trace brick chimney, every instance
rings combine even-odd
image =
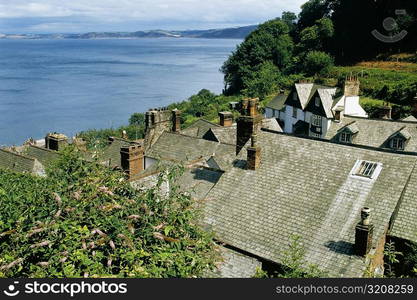
[[[359,96],[360,90],[360,83],[357,77],[352,75],[347,77],[346,78],[344,86],[344,96],[348,97],[351,96]]]
[[[252,170],[256,170],[259,168],[261,160],[261,149],[257,144],[257,136],[258,135],[254,134],[251,137],[251,146],[247,148],[247,169]]]
[[[246,99],[242,100],[240,104],[240,108],[241,116],[237,120],[237,134],[236,153],[237,155],[246,144],[254,133],[255,135],[260,126],[263,116],[258,113],[258,105],[259,99]]]
[[[383,106],[379,108],[378,114],[380,119],[386,119],[390,120],[392,117],[392,108],[388,103],[384,103],[384,105]]]
[[[177,109],[173,109],[175,110],[172,110],[172,131],[175,132],[179,132],[181,129],[181,111]]]
[[[354,244],[355,253],[360,256],[366,256],[371,249],[372,245],[372,239],[374,226],[370,222],[370,214],[371,210],[370,208],[364,207],[361,212],[361,221],[357,225],[355,231],[355,246]]]
[[[339,107],[335,109],[334,114],[334,121],[336,122],[340,122],[342,120],[343,116],[343,114],[344,108]]]
[[[63,134],[61,134],[54,132],[56,133],[50,133],[46,135],[45,140],[45,148],[56,151],[58,151],[62,149],[66,146],[68,145],[68,137]]]
[[[220,121],[220,126],[227,127],[228,127],[232,126],[233,122],[233,114],[230,112],[221,112],[217,115],[219,115]]]
[[[120,153],[121,157],[121,166],[124,172],[128,175],[129,179],[138,174],[144,170],[144,148],[140,145],[132,145],[121,147]]]

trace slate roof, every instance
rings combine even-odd
[[[138,143],[131,141],[119,138],[112,137],[113,141],[106,147],[102,151],[99,155],[99,159],[100,161],[108,166],[113,167],[121,167],[121,157],[120,153],[121,147],[128,146],[132,144],[138,144]]]
[[[276,110],[282,110],[284,107],[285,102],[288,96],[288,94],[284,94],[282,93],[273,98],[273,99],[264,107],[269,108]]]
[[[415,118],[415,117],[411,115],[407,117],[402,119],[402,121],[415,122],[417,122],[417,118]]]
[[[42,165],[46,167],[50,165],[54,160],[58,159],[59,155],[59,153],[55,151],[47,149],[43,147],[33,146],[35,145],[29,145],[23,150],[23,154],[29,157],[37,159]]]
[[[0,169],[5,169],[17,172],[25,172],[30,173],[34,172],[35,164],[35,159],[9,151],[0,148]]]
[[[256,270],[262,266],[261,262],[256,259],[242,254],[227,248],[219,246],[219,252],[223,259],[223,261],[219,264],[215,270],[209,271],[204,274],[204,278],[252,278],[256,274]]]
[[[327,117],[330,118],[333,116],[331,110],[334,104],[333,96],[335,95],[337,88],[329,87],[311,83],[295,83],[295,91],[297,92],[300,108],[303,110],[305,110],[313,96],[318,91],[324,107]],[[285,104],[293,106],[297,106],[299,105],[294,105],[294,101],[291,97],[287,97],[293,93],[286,96]]]
[[[306,252],[306,261],[316,265],[331,277],[361,277],[365,269],[365,263],[363,258],[353,255],[353,245],[356,225],[359,221],[361,208],[366,206],[372,208],[371,220],[375,227],[373,245],[382,237],[417,160],[415,156],[384,152],[279,134],[262,132],[258,136],[258,144],[261,148],[261,166],[257,171],[246,170],[246,151],[242,151],[231,169],[223,175],[208,195],[205,203],[203,225],[215,232],[218,240],[233,247],[246,251],[261,258],[280,263],[293,235],[299,235]],[[365,160],[382,163],[382,171],[374,181],[350,174],[358,160]]]
[[[237,128],[236,124],[231,125],[233,126],[227,127],[220,127],[210,128],[207,132],[203,137],[205,139],[220,142],[225,144],[236,145],[237,138],[236,136]]]
[[[182,134],[191,136],[201,138],[209,131],[209,129],[213,128],[222,127],[219,125],[203,119],[199,119],[187,128],[181,131]]]
[[[362,145],[378,148],[388,148],[388,142],[391,137],[400,131],[405,133],[409,139],[405,146],[405,151],[413,152],[417,152],[417,126],[415,122],[386,120],[380,119],[371,119],[355,117],[344,116],[340,122],[332,121],[331,125],[326,135],[325,139],[326,139],[338,142],[338,134],[346,125],[355,126],[358,131],[352,142],[353,144]]]
[[[194,137],[168,132],[164,132],[159,138],[149,151],[146,152],[146,156],[149,157],[160,160],[167,160],[177,162],[192,162],[200,160],[205,161],[213,156],[228,156],[235,151],[235,146],[206,140]]]
[[[392,236],[412,241],[417,243],[417,168],[415,168],[411,176],[406,189],[404,193],[403,198],[400,205],[389,234]]]
[[[203,200],[218,181],[224,172],[213,170],[208,169],[201,167],[196,167],[185,170],[184,174],[178,178],[177,183],[180,187],[182,191],[191,193],[191,196],[195,199],[199,200]]]
[[[327,118],[331,119],[333,116],[332,110],[334,103],[333,96],[335,95],[336,89],[337,88],[317,88],[318,92]]]

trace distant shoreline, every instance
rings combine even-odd
[[[219,29],[199,30],[173,31],[163,30],[138,31],[134,32],[100,32],[78,33],[66,33],[44,34],[8,34],[0,33],[0,39],[25,40],[56,39],[56,40],[69,39],[127,39],[158,38],[195,38],[218,39],[243,39],[258,27],[256,25],[255,25],[241,27]]]

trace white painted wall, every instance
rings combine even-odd
[[[290,106],[286,105],[285,114],[285,118],[284,122],[285,122],[284,132],[287,133],[293,133],[293,127],[299,120],[305,121],[306,115],[306,113],[300,109]],[[297,118],[294,118],[293,115],[293,111],[296,110],[297,110]]]

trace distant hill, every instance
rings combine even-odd
[[[206,38],[229,39],[243,39],[250,33],[258,27],[256,25],[240,27],[220,29],[198,30],[175,31],[159,30],[128,32],[94,32],[75,34],[66,34],[62,33],[54,34],[0,34],[0,39],[87,39],[130,38],[159,38],[163,37],[178,38],[182,37],[193,38]]]

